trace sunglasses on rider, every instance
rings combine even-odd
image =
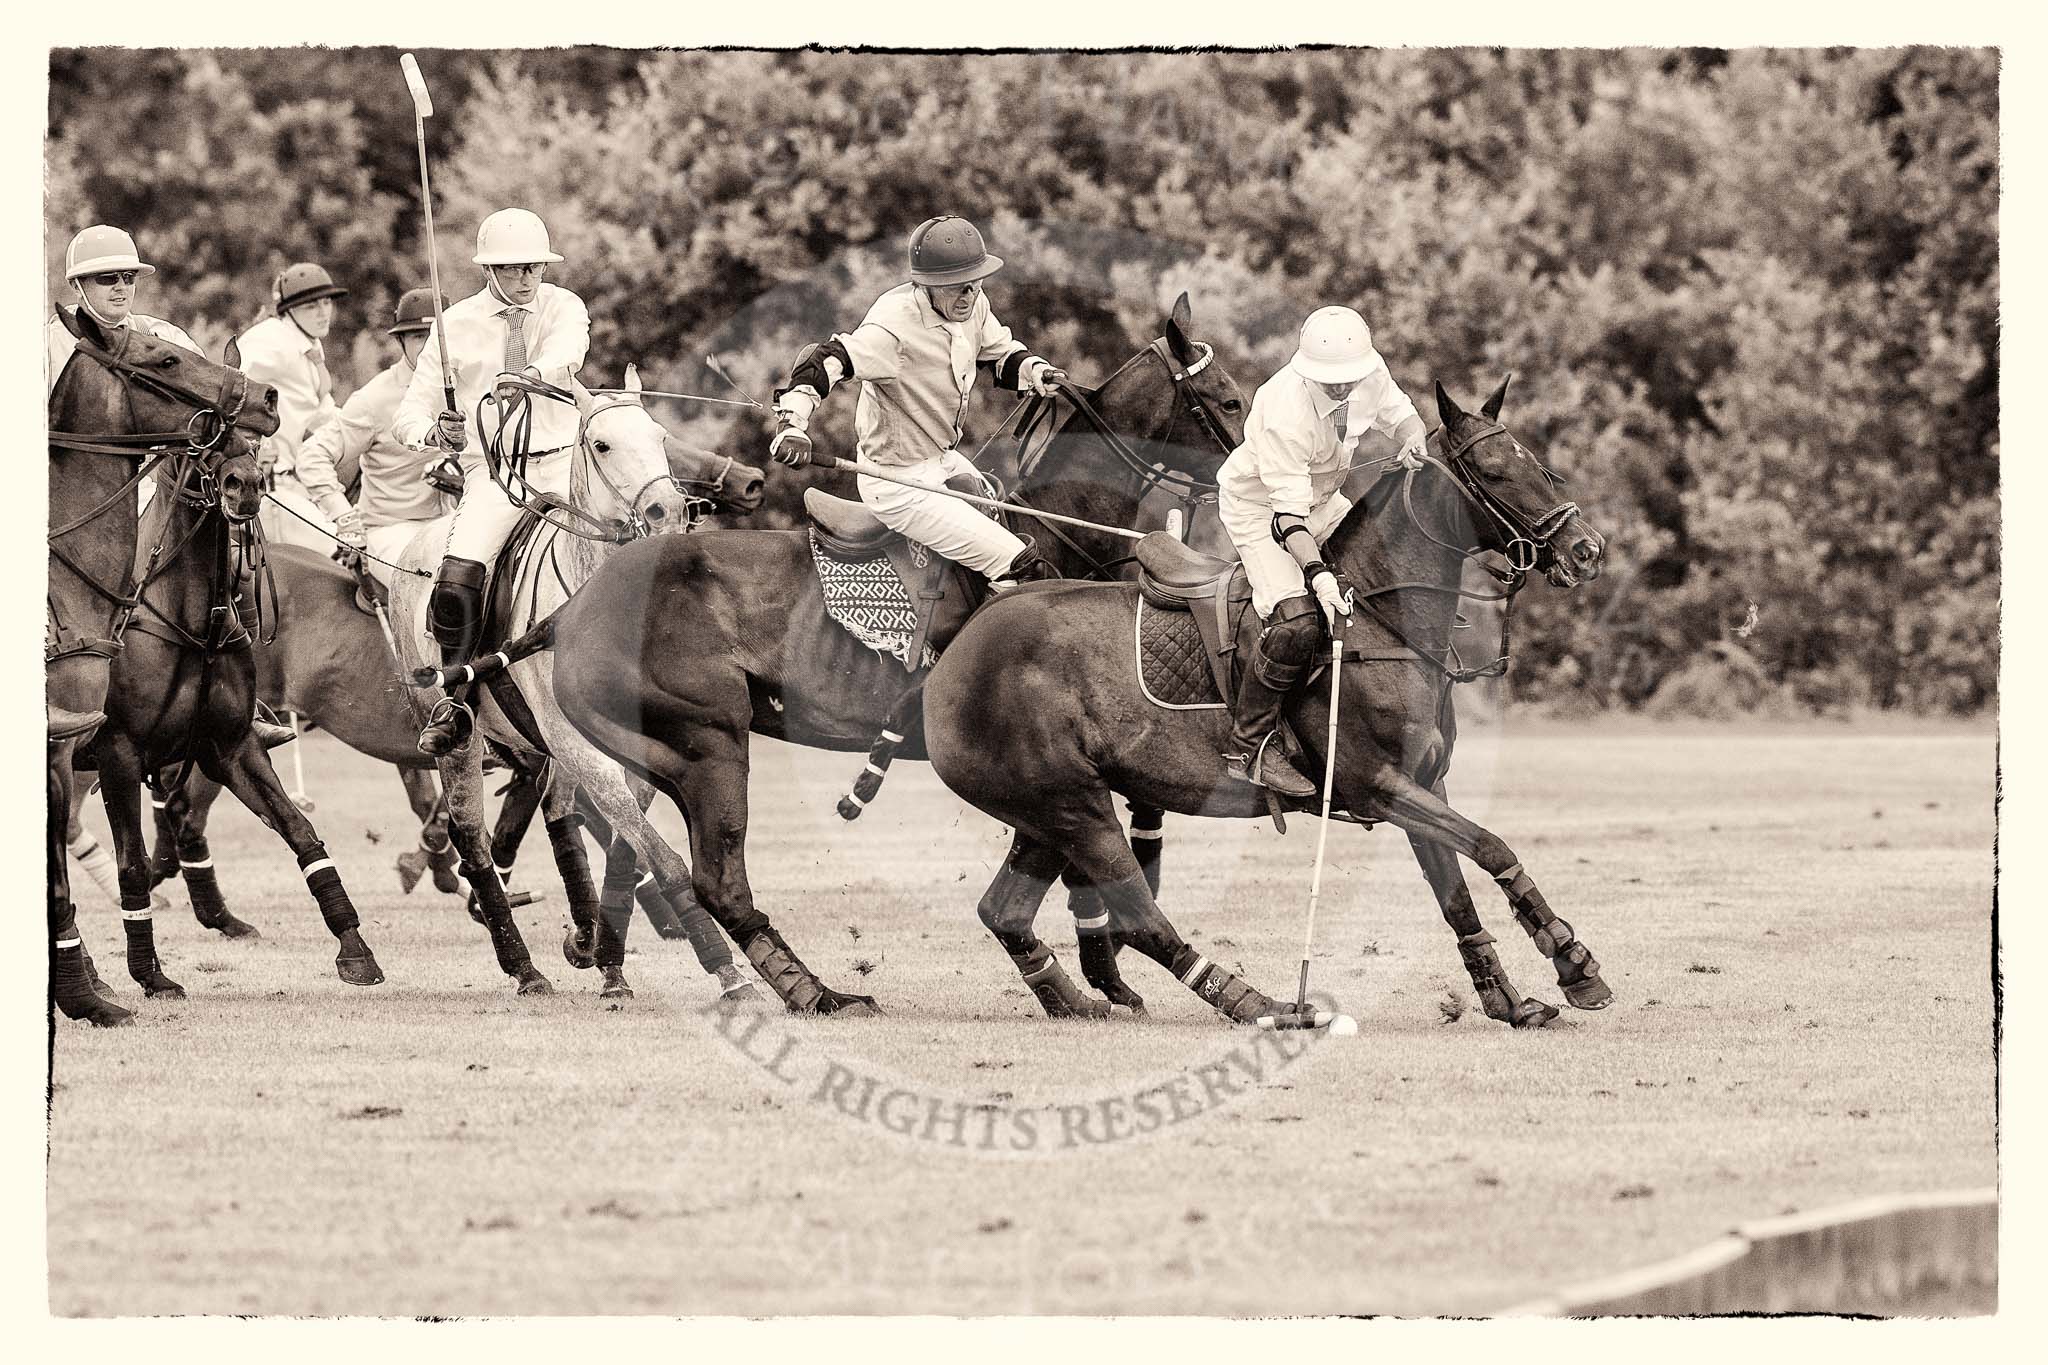
[[[503,264],[493,265],[490,269],[499,273],[521,275],[537,275],[545,271],[545,263],[526,263],[524,264]]]
[[[101,287],[111,287],[117,284],[131,285],[138,279],[140,271],[103,272],[88,277],[92,283]]]

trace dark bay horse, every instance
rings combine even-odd
[[[275,632],[252,641],[258,697],[277,711],[290,711],[359,752],[395,766],[421,828],[419,847],[399,854],[400,885],[407,892],[430,870],[437,890],[460,893],[445,807],[434,779],[434,761],[418,751],[416,740],[421,721],[378,617],[356,606],[357,577],[330,557],[302,545],[270,547],[268,589],[274,590]],[[226,908],[205,836],[208,815],[222,788],[196,771],[160,810],[155,864],[158,878],[182,874],[200,923],[235,938],[255,933]],[[511,774],[492,837],[492,863],[506,874],[549,785],[549,764],[510,750],[499,750]],[[569,820],[559,812],[548,821],[550,839],[577,921],[594,915],[598,897]],[[648,890],[639,900],[663,938],[690,938],[702,955],[721,942],[716,927],[693,901],[673,908]],[[597,819],[598,838],[608,844],[609,833]]]
[[[149,851],[144,841],[140,792],[143,777],[189,763],[229,790],[289,844],[337,945],[336,972],[349,985],[372,986],[384,980],[335,865],[312,824],[285,792],[251,726],[255,697],[255,666],[236,588],[246,561],[261,555],[261,538],[253,523],[262,497],[253,444],[191,478],[162,479],[138,533],[139,610],[130,623],[109,685],[107,717],[90,746],[116,846],[129,972],[149,996],[183,997],[183,989],[164,972],[154,944]]]
[[[102,1025],[126,1023],[133,1013],[97,993],[71,902],[64,835],[73,802],[75,752],[104,725],[113,665],[136,600],[137,487],[144,478],[167,469],[176,489],[212,487],[238,499],[250,493],[255,441],[276,430],[279,420],[275,390],[173,344],[124,327],[102,328],[88,314],[59,311],[81,344],[56,380],[49,399],[49,556],[47,593],[46,702],[51,715],[48,763],[51,984],[53,1000],[66,1016]]]
[[[1133,660],[1137,587],[1045,583],[1001,599],[972,620],[935,667],[924,694],[926,742],[935,769],[953,791],[1016,831],[1011,852],[978,906],[982,921],[1018,963],[1046,952],[1031,927],[1050,882],[1069,863],[1084,875],[1110,914],[1107,926],[1081,925],[1083,975],[1113,1003],[1139,1004],[1116,971],[1115,950],[1128,942],[1239,1023],[1287,1010],[1187,945],[1160,911],[1112,809],[1113,794],[1181,813],[1252,819],[1265,813],[1260,789],[1226,778],[1220,756],[1229,712],[1160,709],[1144,697]],[[1511,594],[1531,568],[1566,588],[1598,574],[1603,543],[1558,491],[1549,472],[1497,421],[1506,381],[1475,414],[1466,414],[1437,386],[1438,429],[1422,471],[1382,479],[1330,537],[1324,556],[1357,591],[1359,603],[1346,630],[1334,799],[1338,812],[1402,827],[1436,896],[1487,1015],[1519,1027],[1549,1022],[1556,1008],[1521,996],[1510,982],[1475,911],[1456,859],[1462,853],[1494,877],[1575,1007],[1601,1009],[1612,997],[1589,950],[1551,910],[1509,845],[1451,808],[1444,784],[1455,738],[1450,640],[1468,559],[1492,566]],[[1286,714],[1311,758],[1304,770],[1321,774],[1329,705],[1327,684],[1317,682],[1294,695]],[[1108,1014],[1059,971],[1058,1003],[1037,992],[1050,1013]]]
[[[555,694],[568,718],[599,747],[666,793],[687,816],[697,895],[790,1009],[823,1013],[873,1010],[873,1001],[824,986],[755,905],[745,863],[750,734],[760,734],[815,748],[865,751],[925,680],[859,642],[826,615],[807,530],[785,531],[734,530],[649,541],[619,552],[572,600],[553,624]],[[1243,393],[1206,347],[1188,338],[1189,304],[1183,294],[1155,341],[1086,398],[1116,442],[1070,413],[1020,479],[1014,500],[1048,512],[1126,526],[1163,466],[1210,476],[1242,435]],[[1057,537],[1030,528],[1064,574],[1111,568],[1126,552],[1114,537],[1063,528]],[[905,753],[922,758],[922,744],[907,726]]]

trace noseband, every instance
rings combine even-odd
[[[1550,540],[1580,508],[1573,501],[1560,501],[1540,515],[1529,516],[1504,501],[1489,489],[1470,452],[1482,442],[1500,435],[1515,440],[1503,425],[1490,421],[1469,430],[1440,456],[1423,456],[1445,472],[1462,496],[1499,526],[1507,542],[1504,553],[1509,569],[1507,577],[1495,572],[1494,577],[1513,582],[1537,566],[1544,552],[1551,549]],[[1412,505],[1411,494],[1415,471],[1410,470],[1403,483],[1403,503],[1413,524],[1431,542],[1469,558],[1475,557],[1469,548],[1453,545],[1433,535],[1416,515]],[[1516,442],[1516,453],[1530,459],[1554,495],[1558,490],[1555,476]]]

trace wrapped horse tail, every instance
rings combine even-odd
[[[421,667],[414,670],[409,679],[416,688],[447,688],[491,678],[524,659],[553,647],[555,622],[559,609],[495,653],[458,665],[439,668]]]

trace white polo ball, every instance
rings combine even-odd
[[[1338,1014],[1332,1020],[1327,1031],[1334,1036],[1355,1036],[1358,1032],[1358,1026],[1356,1020],[1347,1014]]]

